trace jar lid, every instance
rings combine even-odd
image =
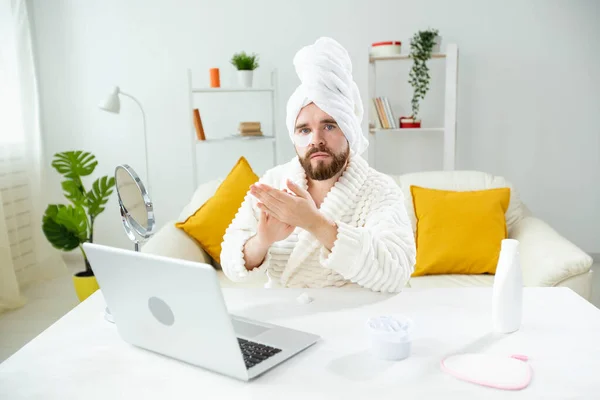
[[[371,334],[377,336],[385,335],[390,339],[396,341],[401,341],[410,340],[413,332],[414,323],[410,318],[403,316],[384,316],[371,317],[367,321],[367,327]]]
[[[387,45],[401,45],[401,41],[385,41],[381,42],[377,42],[373,43],[372,44],[373,47]]]

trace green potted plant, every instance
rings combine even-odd
[[[231,63],[238,71],[238,79],[241,86],[246,87],[252,87],[253,75],[253,71],[259,67],[258,58],[256,54],[249,55],[243,51],[239,53],[236,53],[232,56]]]
[[[439,46],[439,41],[438,30],[432,29],[417,32],[411,39],[410,46],[410,56],[413,60],[413,64],[409,76],[409,82],[413,89],[413,96],[411,101],[412,109],[412,115],[409,117],[400,117],[400,128],[417,128],[421,127],[421,121],[418,114],[419,112],[420,101],[424,99],[429,89],[430,76],[427,62],[431,57],[434,46]]]
[[[83,255],[86,269],[73,275],[73,282],[78,296],[81,302],[99,288],[93,272],[82,245],[86,242],[93,242],[94,224],[98,216],[104,211],[104,207],[113,191],[115,183],[114,177],[104,176],[97,179],[92,183],[91,190],[87,191],[84,186],[81,178],[92,174],[98,163],[92,153],[80,151],[67,151],[55,154],[51,166],[64,177],[61,185],[66,198],[71,204],[50,204],[45,211],[42,223],[42,229],[45,236],[52,246],[63,251],[71,251],[79,247]]]

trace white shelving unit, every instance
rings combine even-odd
[[[276,116],[277,94],[277,70],[271,70],[270,86],[264,87],[253,87],[249,88],[241,87],[221,87],[217,88],[209,87],[194,87],[192,80],[192,72],[188,68],[188,83],[191,141],[194,187],[204,182],[198,182],[199,168],[199,160],[198,153],[205,150],[210,151],[213,146],[219,146],[219,144],[234,142],[243,143],[253,143],[253,149],[257,144],[268,145],[272,146],[272,166],[276,166],[276,124],[275,120]],[[259,136],[248,136],[234,135],[208,139],[198,141],[193,121],[194,96],[200,94],[215,94],[217,93],[228,93],[234,95],[237,93],[266,93],[270,94],[271,111],[271,124],[270,129],[271,135]],[[228,173],[233,164],[230,164],[227,170],[220,171],[223,177]],[[236,155],[236,159],[243,155],[248,159],[249,154],[242,152],[242,154]],[[219,151],[219,148],[214,147],[215,151]]]
[[[209,143],[216,143],[230,141],[234,140],[237,141],[260,141],[264,140],[267,141],[271,140],[275,140],[274,136],[267,135],[263,136],[242,136],[244,137],[238,136],[234,136],[222,138],[212,139],[207,139],[203,141],[197,141],[199,146],[205,143],[211,144]]]
[[[426,128],[395,128],[391,129],[377,128],[372,128],[369,130],[371,134],[375,134],[378,132],[387,132],[410,133],[433,132],[444,132],[444,128],[430,128],[424,127]]]
[[[211,88],[192,88],[192,93],[216,93],[239,92],[274,92],[274,88],[233,88],[235,87],[230,88],[224,87],[226,88],[215,88],[209,87]]]
[[[370,56],[369,60],[371,64],[372,63],[376,61],[402,60],[409,60],[411,59],[409,55],[407,54],[399,54],[401,55],[387,56]],[[442,58],[446,58],[446,54],[444,53],[432,53],[431,58],[435,59]]]
[[[445,53],[433,53],[431,59],[444,59],[445,63],[445,87],[444,110],[444,127],[402,128],[394,129],[374,128],[370,128],[369,132],[372,144],[376,147],[378,134],[388,132],[392,132],[399,135],[406,134],[414,135],[420,133],[424,134],[443,133],[443,170],[455,170],[456,140],[456,116],[457,94],[458,64],[458,46],[455,44],[446,44]],[[370,68],[369,79],[369,102],[372,98],[377,97],[377,64],[381,62],[400,61],[410,61],[412,60],[408,54],[380,57],[374,56],[369,57]],[[370,163],[377,169],[377,156]],[[370,116],[370,120],[378,116]],[[395,122],[399,125],[399,120]],[[433,75],[432,80],[436,78]]]

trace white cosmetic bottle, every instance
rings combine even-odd
[[[519,257],[519,242],[514,239],[504,239],[501,244],[501,248],[496,271],[493,288],[492,311],[493,327],[496,332],[503,333],[509,333],[517,331],[521,327],[522,311],[523,283],[522,274]]]

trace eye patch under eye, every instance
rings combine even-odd
[[[313,133],[312,132],[306,135],[299,135],[297,134],[293,135],[293,140],[296,145],[300,147],[307,147],[311,142],[313,137]]]

